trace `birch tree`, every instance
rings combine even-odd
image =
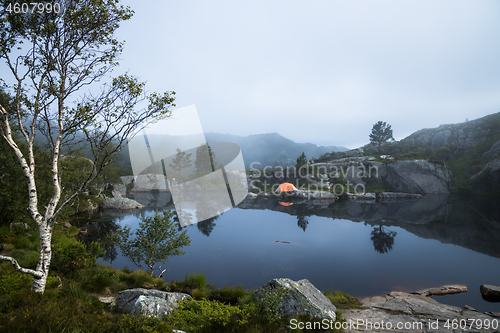
[[[51,239],[55,221],[60,212],[92,183],[127,143],[127,139],[154,117],[166,117],[170,115],[169,106],[173,106],[175,92],[154,93],[146,94],[144,84],[132,75],[125,74],[110,78],[111,71],[118,65],[117,60],[123,49],[123,42],[116,40],[115,33],[121,22],[132,18],[132,10],[119,4],[117,0],[83,0],[61,1],[58,12],[54,1],[51,7],[37,8],[31,13],[30,1],[16,1],[17,11],[12,6],[15,2],[0,0],[3,8],[0,19],[0,57],[3,62],[0,68],[2,85],[7,92],[13,96],[15,109],[8,112],[5,105],[0,105],[0,136],[15,154],[26,180],[29,194],[28,212],[38,227],[40,236],[40,252],[36,269],[21,268],[14,257],[0,256],[1,260],[9,260],[17,271],[34,276],[32,290],[44,293],[52,255],[51,248]],[[82,183],[71,191],[62,189],[61,185],[64,174],[59,162],[62,148],[66,144],[86,146],[91,151],[93,164]],[[38,170],[34,157],[35,135],[45,135],[51,157],[51,173],[52,195],[48,201],[40,203],[35,174]],[[25,142],[27,149],[21,151],[18,136]],[[13,126],[17,127],[18,135],[13,135]],[[29,13],[23,10],[29,7]]]

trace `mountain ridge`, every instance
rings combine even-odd
[[[349,148],[338,146],[320,146],[310,143],[297,143],[275,132],[262,134],[254,134],[246,136],[238,136],[238,135],[209,132],[204,134],[207,142],[231,142],[239,145],[245,162],[245,167],[248,168],[255,162],[260,164],[254,164],[254,168],[263,168],[267,166],[273,167],[295,165],[297,158],[304,152],[308,159],[317,158],[323,154],[334,151],[347,151]]]

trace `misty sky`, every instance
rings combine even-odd
[[[137,13],[118,30],[118,38],[126,41],[124,53],[115,74],[127,71],[148,82],[147,89],[151,91],[176,90],[178,107],[196,104],[204,131],[243,135],[276,132],[297,142],[309,142],[321,145],[340,145],[354,148],[366,144],[372,125],[379,120],[391,123],[397,141],[422,128],[436,127],[441,124],[462,122],[500,111],[500,1],[346,1],[319,0],[297,1],[184,1],[124,1]]]

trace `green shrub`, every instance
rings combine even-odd
[[[33,276],[17,272],[11,265],[10,263],[4,263],[0,268],[0,296],[8,295],[21,290],[28,290],[33,280]]]
[[[197,301],[190,299],[179,303],[178,308],[174,310],[170,317],[163,317],[175,328],[180,329],[191,333],[200,332],[213,332],[236,331],[241,327],[248,323],[248,313],[243,309],[238,306],[232,306],[216,301],[201,300]]]
[[[29,238],[25,236],[20,236],[15,240],[14,244],[13,244],[16,249],[23,249],[28,248],[31,242]]]
[[[342,309],[356,308],[360,308],[364,307],[362,305],[357,298],[351,296],[344,292],[339,291],[335,291],[333,294],[330,290],[327,290],[324,294],[337,308]]]
[[[231,303],[235,303],[246,294],[246,293],[242,286],[238,285],[237,287],[233,287],[225,286],[220,290],[216,290],[212,291],[212,295],[218,295],[229,300]]]
[[[71,273],[83,268],[89,267],[95,264],[97,258],[103,255],[103,252],[98,243],[93,242],[90,244],[88,249],[84,244],[72,237],[63,236],[54,237],[51,267],[54,271],[65,273]]]
[[[125,283],[129,286],[134,288],[138,287],[151,286],[165,287],[166,283],[163,279],[152,276],[149,273],[142,270],[137,270],[130,273],[123,272],[118,274],[118,280]]]
[[[85,303],[92,303],[93,299],[87,292],[83,290],[77,285],[73,283],[70,283],[67,287],[69,295],[77,299],[79,299]]]
[[[28,250],[22,249],[24,250],[16,250],[12,253],[12,257],[17,260],[20,266],[24,268],[35,269],[38,262],[39,257],[39,253],[36,251]]]
[[[107,327],[105,332],[128,333],[169,333],[173,331],[169,325],[163,321],[155,317],[148,317],[142,316],[138,317],[134,316],[129,316],[124,315],[120,319],[116,324],[112,324]]]
[[[191,296],[195,299],[197,300],[201,299],[205,299],[209,296],[209,292],[206,290],[197,289],[193,289],[191,292]]]
[[[188,275],[186,275],[185,279],[179,283],[182,288],[191,289],[203,289],[207,288],[207,286],[206,277],[204,273],[191,273]]]
[[[110,267],[100,264],[99,264],[89,269],[82,282],[82,287],[89,291],[96,292],[104,292],[106,288],[111,287],[118,282],[118,272]]]

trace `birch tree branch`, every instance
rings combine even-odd
[[[7,256],[0,255],[0,260],[3,260],[11,262],[11,263],[14,267],[16,271],[27,274],[29,274],[35,277],[40,278],[44,275],[42,274],[44,273],[30,269],[22,268],[14,258]]]

